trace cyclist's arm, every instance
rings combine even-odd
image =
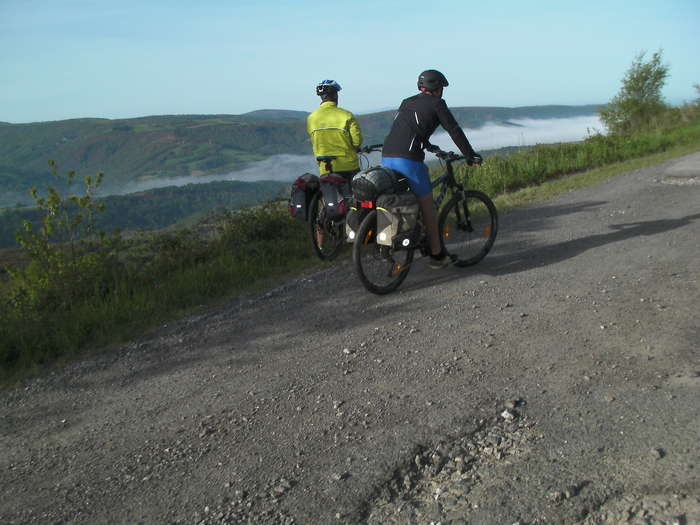
[[[351,139],[351,143],[356,149],[360,147],[362,143],[362,135],[360,127],[357,121],[354,116],[351,116],[349,123],[349,131]]]
[[[313,114],[312,114],[307,117],[306,127],[307,133],[309,137],[312,151],[314,156],[318,156],[316,149],[316,142],[314,139],[314,132],[316,128],[316,123],[315,125]]]
[[[310,114],[307,118],[306,125],[306,129],[307,133],[311,138],[313,131],[312,118],[312,114]]]
[[[443,99],[439,99],[436,108],[438,118],[441,125],[448,133],[457,147],[465,157],[470,158],[475,154],[475,152],[458,123],[447,106]]]

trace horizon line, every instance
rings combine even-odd
[[[111,121],[130,120],[164,117],[240,117],[261,112],[276,112],[303,113],[310,114],[309,110],[299,110],[279,108],[263,108],[240,113],[173,113],[155,114],[126,117],[115,117],[117,118],[88,116],[63,118],[59,119],[15,122],[0,120],[0,125],[15,125],[38,124],[61,122],[76,120],[107,120]],[[605,106],[605,103],[590,103],[586,104],[540,104],[508,106],[451,106],[450,110],[461,109],[468,109],[472,110],[485,109],[514,109],[548,107],[574,107]],[[391,107],[373,110],[353,112],[354,114],[363,116],[390,111],[395,111],[397,107]]]

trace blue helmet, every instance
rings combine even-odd
[[[320,96],[327,94],[331,94],[336,93],[342,89],[340,85],[336,81],[327,79],[318,83],[316,87],[316,94]]]

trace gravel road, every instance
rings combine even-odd
[[[697,304],[700,297],[700,152],[657,166],[628,173],[595,186],[503,214],[494,251],[476,268],[432,271],[420,260],[398,292],[381,298],[365,292],[347,261],[304,276],[260,296],[248,297],[164,326],[110,351],[0,393],[0,524],[53,523],[454,524],[623,523],[700,524],[700,327]]]

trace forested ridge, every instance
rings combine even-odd
[[[273,181],[245,182],[235,181],[219,181],[207,183],[165,187],[121,196],[115,195],[101,198],[97,201],[104,205],[104,211],[97,217],[96,225],[100,230],[109,231],[116,229],[124,231],[135,230],[156,230],[180,223],[184,220],[191,222],[217,210],[233,210],[252,206],[286,193],[289,184],[285,182]],[[41,210],[35,207],[22,207],[0,210],[0,248],[16,247],[16,234],[25,220],[37,225],[41,218]]]
[[[261,110],[241,115],[200,115],[156,116],[116,120],[91,118],[22,124],[0,123],[0,206],[13,206],[18,203],[29,204],[27,190],[34,186],[41,188],[51,184],[46,161],[53,160],[64,170],[74,170],[83,175],[105,172],[103,189],[109,191],[130,182],[141,182],[159,178],[191,176],[195,183],[198,176],[232,172],[276,154],[310,154],[310,147],[305,127],[306,112],[279,110]],[[468,107],[452,108],[456,118],[465,127],[477,128],[488,122],[504,123],[521,118],[560,118],[594,114],[599,106],[535,106],[515,108],[491,107]],[[382,142],[395,115],[393,110],[357,116],[368,144]]]

